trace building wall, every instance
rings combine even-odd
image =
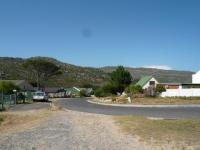
[[[143,89],[147,89],[150,85],[150,81],[155,81],[155,87],[158,83],[158,81],[154,78],[153,78],[147,82],[143,87]]]
[[[164,86],[165,89],[178,89],[180,85],[176,84],[168,84],[164,83],[166,84],[161,83],[160,85]]]
[[[179,85],[167,85],[169,86],[165,86],[166,89],[179,89]]]
[[[195,83],[200,83],[200,71],[196,73],[197,74],[192,75],[192,83],[197,84]]]
[[[200,88],[196,89],[198,88],[194,89],[185,89],[179,88],[181,89],[167,89],[166,92],[163,92],[161,93],[161,97],[200,97]]]

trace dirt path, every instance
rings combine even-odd
[[[134,138],[121,132],[118,128],[113,122],[112,118],[108,116],[98,115],[93,114],[83,113],[72,111],[59,111],[53,112],[53,115],[50,115],[47,121],[43,122],[38,126],[32,127],[31,129],[22,131],[18,130],[17,129],[15,133],[3,134],[0,135],[0,150],[66,150],[126,150],[140,150],[151,149],[146,147],[142,144],[137,142]]]

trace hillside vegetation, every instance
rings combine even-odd
[[[155,77],[159,82],[168,83],[191,83],[192,81],[192,74],[194,74],[194,72],[186,71],[167,70],[154,69],[148,68],[134,68],[126,67],[126,69],[130,72],[133,77],[133,79],[137,80],[141,78],[143,76],[147,75],[151,75]],[[116,69],[116,67],[103,67],[102,70],[108,73],[110,73]]]
[[[53,87],[63,87],[80,86],[87,83],[93,84],[97,86],[103,84],[107,81],[108,81],[108,74],[103,71],[99,69],[94,68],[82,67],[77,66],[65,63],[63,63],[57,60],[52,58],[43,57],[42,58],[52,62],[53,62],[59,66],[61,67],[62,74],[60,75],[55,76],[50,79],[48,83],[48,86]],[[5,73],[4,78],[7,79],[15,79],[15,80],[19,79],[23,79],[30,80],[28,74],[28,72],[24,69],[23,65],[26,60],[27,59],[16,58],[0,57],[0,64],[1,68],[0,72],[4,72]],[[28,58],[31,59],[37,59],[42,57],[33,57],[35,58]]]
[[[109,73],[110,73],[117,68],[115,67],[108,67],[100,68],[84,67],[78,66],[66,63],[64,63],[55,59],[46,57],[34,57],[28,59],[35,59],[42,58],[55,63],[56,64],[61,67],[62,73],[62,74],[51,78],[48,83],[48,86],[53,87],[63,87],[80,86],[84,84],[89,83],[98,86],[100,86],[104,84],[109,81]],[[141,76],[146,75],[152,75],[156,77],[160,82],[173,82],[190,83],[191,81],[191,76],[193,72],[182,71],[166,70],[153,69],[141,68],[126,68],[131,74],[133,77],[133,79],[138,80]],[[6,79],[23,79],[30,80],[27,72],[25,68],[24,70],[23,64],[27,59],[18,58],[4,57],[0,57],[0,74],[4,73],[4,74],[0,76]]]

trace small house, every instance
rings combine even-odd
[[[140,85],[143,89],[148,89],[150,87],[154,87],[155,88],[158,83],[159,85],[159,82],[152,76],[143,76],[136,84],[136,85]]]
[[[71,88],[67,88],[65,89],[66,93],[67,96],[70,97],[75,97],[80,95],[80,89],[79,89],[75,87]]]

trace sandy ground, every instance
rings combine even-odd
[[[13,132],[7,132],[7,130],[1,130],[0,141],[0,150],[146,150],[155,149],[143,144],[144,143],[139,143],[137,139],[129,135],[124,134],[113,121],[112,117],[110,116],[99,115],[72,111],[66,110],[61,110],[57,111],[54,111],[38,118],[31,119],[31,116],[28,117],[29,119],[28,123],[26,119],[26,123],[22,121],[19,126],[15,126],[11,131]],[[26,112],[20,112],[24,114]],[[29,121],[32,120],[32,123]],[[27,127],[30,126],[30,128]]]

